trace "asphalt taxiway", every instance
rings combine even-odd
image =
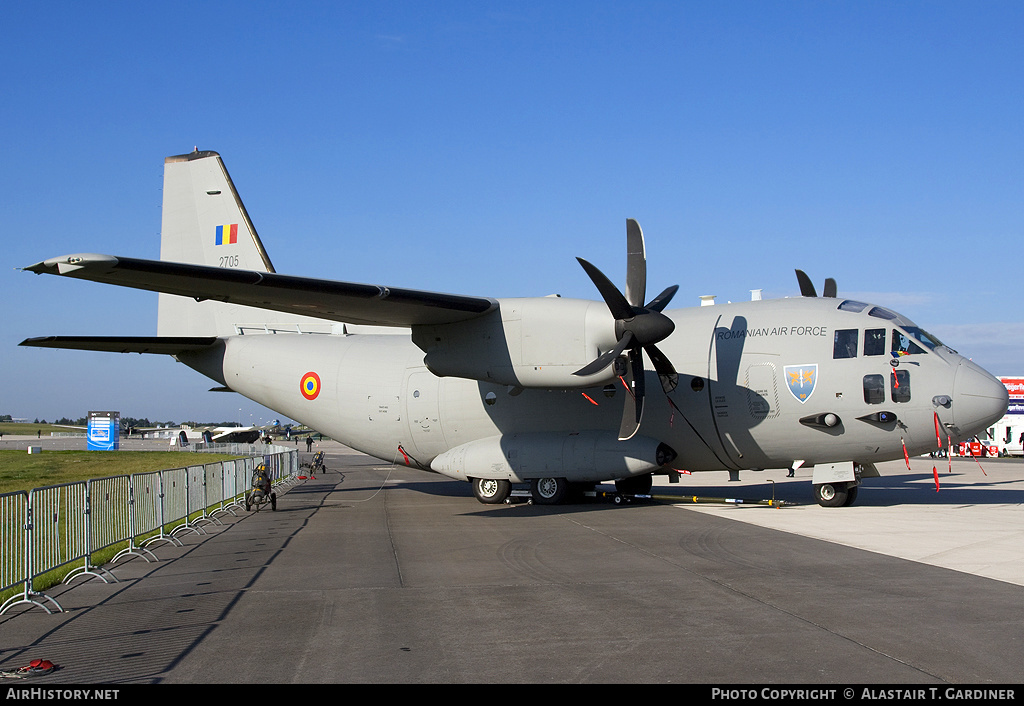
[[[301,482],[280,495],[277,512],[242,513],[157,552],[159,563],[134,559],[111,568],[119,583],[83,582],[53,590],[65,613],[20,608],[0,617],[0,671],[43,657],[61,666],[30,684],[399,683],[1006,684],[1020,683],[1024,652],[1024,461],[1002,459],[935,461],[925,458],[882,464],[883,477],[866,481],[853,508],[825,509],[813,504],[808,470],[789,480],[782,471],[742,474],[739,483],[726,483],[726,473],[685,476],[680,484],[658,484],[653,494],[678,496],[679,503],[642,501],[619,505],[595,500],[565,506],[480,505],[464,483],[372,459],[332,443],[325,443],[328,471]],[[785,507],[692,503],[692,496],[787,500]]]

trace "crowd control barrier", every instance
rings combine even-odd
[[[0,495],[0,596],[13,593],[0,606],[0,616],[14,606],[25,604],[41,607],[49,613],[64,611],[56,599],[35,588],[44,574],[64,572],[63,583],[68,584],[80,577],[98,578],[108,583],[117,581],[109,569],[91,564],[95,553],[126,544],[109,562],[110,567],[129,555],[157,562],[153,549],[164,543],[181,545],[180,537],[187,534],[206,535],[206,527],[221,523],[221,516],[232,515],[244,505],[244,497],[256,465],[264,462],[275,485],[295,483],[299,472],[299,453],[293,449],[226,446],[202,449],[230,453],[257,453],[245,458],[145,473],[108,477]]]

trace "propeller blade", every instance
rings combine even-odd
[[[650,344],[644,347],[644,349],[650,358],[655,369],[659,376],[664,392],[668,394],[675,390],[678,384],[678,375],[674,367],[665,355],[654,344]]]
[[[584,376],[594,374],[601,371],[613,362],[633,341],[633,336],[632,332],[627,331],[617,343],[616,346],[602,354],[596,359],[573,374],[579,376]]]
[[[795,270],[798,281],[800,287],[801,295],[805,297],[817,297],[816,291],[809,277],[800,269]]]
[[[627,280],[624,296],[599,269],[581,257],[577,259],[597,288],[615,320],[615,331],[619,339],[613,347],[573,374],[580,376],[592,375],[604,370],[616,360],[624,351],[628,351],[628,367],[621,379],[627,388],[619,434],[619,440],[630,439],[636,434],[641,424],[645,395],[644,350],[651,359],[665,393],[671,393],[678,386],[678,375],[670,361],[655,344],[667,338],[675,328],[675,322],[662,312],[679,289],[677,285],[669,286],[644,307],[646,284],[646,257],[642,231],[635,219],[627,219]],[[806,280],[802,272],[796,271]]]
[[[603,273],[592,264],[581,258],[576,257],[595,285],[615,319],[620,320],[631,319],[634,315],[633,308],[627,300]]]
[[[628,303],[634,307],[642,307],[645,299],[646,285],[646,268],[645,247],[642,231],[636,220],[628,218],[626,222],[627,230],[627,271],[625,297]]]
[[[619,432],[619,440],[627,440],[631,438],[637,433],[642,419],[645,393],[645,380],[642,353],[640,349],[634,348],[629,351],[629,363],[624,380],[627,387],[627,393],[624,398],[623,414]]]
[[[645,308],[653,311],[662,312],[678,290],[678,285],[672,285],[664,290],[664,291],[648,303]]]
[[[837,295],[837,288],[836,281],[832,278],[827,278],[824,285],[823,296],[829,298],[835,298]]]

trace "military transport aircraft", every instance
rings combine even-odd
[[[851,505],[862,478],[877,475],[874,463],[923,453],[978,433],[1005,413],[1009,396],[1001,382],[896,312],[863,302],[839,298],[831,279],[819,298],[808,277],[798,271],[802,297],[667,310],[675,285],[646,302],[645,242],[638,223],[627,219],[627,277],[623,293],[592,263],[579,261],[604,301],[588,301],[556,297],[500,299],[277,275],[218,153],[208,150],[166,158],[160,261],[88,253],[55,257],[24,269],[159,292],[157,337],[48,337],[27,339],[22,346],[168,354],[219,384],[370,455],[469,481],[481,503],[504,502],[514,484],[529,484],[536,503],[559,503],[581,485],[614,481],[622,493],[649,493],[653,474],[719,470],[737,478],[740,470],[814,466],[812,481],[820,505]],[[385,333],[356,331],[356,325],[392,327]]]

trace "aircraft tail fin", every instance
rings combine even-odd
[[[275,271],[218,152],[198,151],[165,158],[160,260],[270,273]],[[236,334],[246,325],[255,327],[320,321],[305,317],[289,316],[217,301],[197,301],[184,297],[160,293],[158,308],[158,335],[163,336],[215,336]]]

